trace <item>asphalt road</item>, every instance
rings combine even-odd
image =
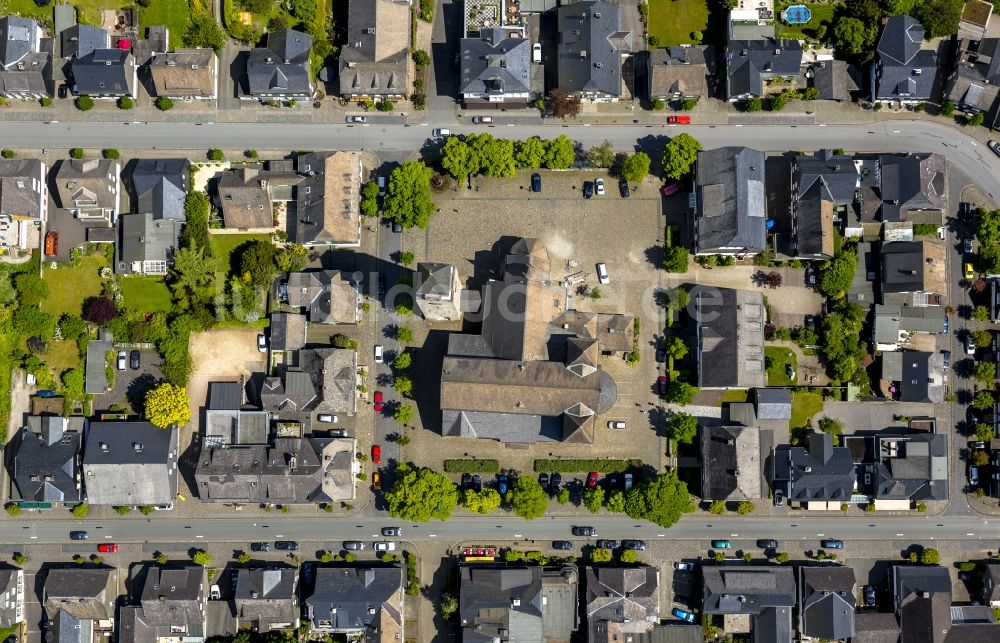
[[[374,151],[415,151],[427,145],[432,127],[448,127],[456,134],[490,131],[496,135],[523,138],[531,136],[552,137],[569,133],[586,148],[608,139],[621,150],[637,146],[654,151],[660,150],[667,137],[684,130],[699,139],[706,148],[743,144],[768,152],[783,152],[792,147],[801,150],[838,147],[857,152],[897,151],[906,152],[938,152],[960,167],[993,197],[1000,194],[1000,160],[988,148],[951,127],[933,122],[914,121],[848,126],[796,125],[780,126],[697,126],[685,127],[624,125],[601,127],[573,126],[556,124],[503,126],[457,126],[452,122],[406,127],[395,125],[234,124],[136,123],[132,124],[0,122],[0,138],[11,148],[65,148],[72,147],[133,149],[137,147],[158,149],[205,150],[209,148],[275,150],[306,149],[368,149]]]

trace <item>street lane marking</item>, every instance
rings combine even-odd
[[[515,534],[514,537],[517,538],[521,538],[522,536],[522,534]]]
[[[429,537],[433,538],[437,536],[436,534],[429,534]]]

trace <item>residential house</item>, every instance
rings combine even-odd
[[[48,219],[48,191],[46,179],[46,166],[43,162],[33,159],[2,159],[0,163],[0,244],[25,250],[29,250],[38,247],[42,227]]]
[[[54,180],[58,205],[67,210],[76,218],[86,220],[104,220],[113,224],[117,222],[120,205],[121,190],[120,167],[116,161],[108,159],[96,159],[80,160],[75,159],[59,161]]]
[[[873,101],[895,102],[909,104],[930,100],[937,72],[938,56],[935,50],[922,48],[926,33],[920,22],[908,15],[899,15],[888,18],[886,22],[876,48],[876,57],[871,67],[871,76],[870,96]]]
[[[862,164],[863,171],[867,174],[862,184],[862,200],[876,207],[882,221],[905,221],[943,225],[945,215],[948,211],[947,184],[947,170],[944,157],[937,154],[910,154],[879,155],[876,163],[867,162]]]
[[[213,49],[178,49],[172,52],[160,53],[152,57],[148,67],[155,95],[180,100],[215,100],[218,95],[218,59]]]
[[[959,23],[958,38],[979,41],[985,38],[994,7],[991,3],[984,0],[966,0]]]
[[[694,349],[697,366],[697,386],[701,388],[761,388],[766,386],[766,378],[764,354],[764,326],[767,320],[763,297],[760,292],[719,288],[705,289],[699,288],[693,293],[694,317]]]
[[[135,210],[140,213],[151,213],[154,220],[168,219],[183,223],[186,219],[184,208],[186,197],[190,187],[190,160],[177,158],[175,159],[141,159],[135,162],[131,175],[131,181],[136,205]]]
[[[294,188],[294,207],[290,208],[288,218],[288,235],[292,242],[308,246],[359,247],[361,242],[360,199],[361,181],[364,174],[360,151],[338,151],[334,152],[312,152],[298,155],[295,159],[296,172],[303,178]]]
[[[305,346],[307,339],[307,319],[306,315],[280,312],[271,313],[271,324],[270,351],[284,353],[293,353]]]
[[[25,620],[24,604],[25,600],[24,571],[20,568],[3,564],[0,568],[0,627],[9,628]]]
[[[310,59],[312,40],[310,35],[294,30],[287,29],[268,33],[266,46],[252,49],[249,53],[246,72],[247,84],[246,91],[248,95],[242,97],[264,101],[271,99],[308,99],[312,97],[314,89]]]
[[[622,72],[623,58],[632,51],[632,33],[622,30],[620,13],[617,5],[600,0],[585,0],[580,2],[560,5],[557,9],[557,30],[559,37],[557,44],[557,87],[568,94],[578,96],[583,100],[609,102],[617,102],[623,91],[623,81]]]
[[[659,99],[668,102],[672,101],[697,100],[709,96],[708,78],[714,75],[714,48],[710,46],[700,46],[694,45],[651,49],[648,53],[647,64],[648,94],[651,100]]]
[[[982,600],[984,604],[994,608],[1000,607],[1000,564],[989,563],[984,566],[982,578],[982,589],[983,593]]]
[[[808,439],[808,448],[786,445],[777,446],[772,457],[772,483],[775,491],[781,490],[789,502],[806,509],[840,509],[840,504],[850,501],[856,481],[855,469],[852,454],[847,447],[833,447],[833,436],[827,433],[812,433]]]
[[[101,28],[80,24],[75,24],[59,32],[61,43],[61,56],[66,59],[82,58],[98,50],[106,50],[111,48],[111,42],[108,32]]]
[[[299,628],[298,583],[298,568],[275,564],[264,567],[241,568],[235,571],[237,576],[234,591],[234,603],[237,619],[240,625],[249,625],[253,631],[261,633],[285,630],[293,630]]]
[[[743,147],[723,147],[698,153],[695,178],[696,205],[693,214],[694,254],[753,255],[767,248],[766,193],[764,187],[765,162],[763,152]]]
[[[341,50],[338,63],[340,92],[343,97],[352,100],[367,98],[374,100],[390,100],[405,99],[410,93],[409,53],[410,47],[410,3],[394,0],[349,0],[347,38]]]
[[[94,641],[111,641],[114,633],[115,611],[119,590],[118,571],[112,568],[103,566],[87,567],[75,566],[71,568],[53,568],[48,570],[42,590],[42,604],[48,624],[47,630],[55,641],[63,643],[90,643]]]
[[[84,483],[88,503],[92,505],[123,505],[136,506],[165,504],[173,501],[177,494],[178,431],[176,427],[161,429],[148,422],[101,421],[91,423],[87,437],[83,460]]]
[[[613,379],[599,367],[600,345],[597,337],[554,333],[550,322],[565,313],[563,292],[551,281],[549,256],[544,246],[536,239],[518,239],[505,258],[502,279],[488,282],[482,292],[482,329],[480,335],[451,333],[441,371],[440,406],[442,410],[442,435],[485,438],[514,443],[545,441],[593,442],[594,418],[611,408],[617,394]]]
[[[851,643],[898,643],[900,630],[895,614],[878,612],[867,610],[858,610],[855,615],[855,626],[856,634]]]
[[[298,365],[287,367],[282,375],[264,378],[260,392],[261,406],[271,413],[293,413],[311,411],[317,414],[355,413],[357,408],[356,384],[357,354],[355,350],[322,347],[302,349],[298,351]]]
[[[881,249],[881,279],[882,303],[888,305],[921,306],[940,306],[945,303],[948,291],[946,252],[944,245],[931,241],[885,242]]]
[[[919,641],[930,643],[944,643],[950,638],[952,590],[950,574],[946,568],[935,566],[912,566],[892,565],[889,576],[893,599],[894,611],[900,623],[900,642]]]
[[[115,99],[127,96],[134,98],[136,94],[137,80],[137,72],[134,58],[128,50],[118,49],[97,49],[85,55],[76,57],[70,62],[70,70],[73,80],[72,90],[75,95],[85,95],[98,99]]]
[[[855,634],[856,584],[854,569],[850,567],[825,565],[818,567],[802,566],[798,568],[798,631],[806,638],[834,641],[845,641],[853,638]]]
[[[290,161],[271,161],[266,163],[243,164],[240,168],[223,172],[217,186],[216,205],[220,209],[225,227],[240,229],[274,229],[275,223],[272,202],[288,202],[293,200],[293,187],[302,182],[302,177],[292,171]]]
[[[731,39],[727,42],[725,51],[726,73],[724,92],[726,100],[733,102],[753,97],[760,97],[794,86],[799,75],[802,62],[803,50],[800,41],[769,38],[742,40]]]
[[[220,446],[258,444],[267,444],[270,432],[270,417],[267,412],[246,406],[243,401],[243,386],[238,382],[225,382],[216,381],[209,382],[207,403],[204,412],[203,439],[205,445]]]
[[[30,503],[42,502],[75,505],[81,501],[81,463],[80,458],[82,439],[87,423],[86,418],[79,416],[64,417],[32,415],[12,445],[12,500]]]
[[[730,634],[753,633],[754,640],[776,643],[790,643],[792,639],[792,611],[796,603],[796,588],[794,570],[788,567],[736,566],[701,566],[703,585],[702,614],[724,617],[722,623],[724,631]]]
[[[971,40],[961,40],[958,45],[958,51],[955,62],[944,84],[944,98],[953,102],[957,108],[969,114],[982,113],[986,127],[993,127],[997,125],[1000,90],[1000,38],[979,38]]]
[[[467,108],[485,107],[490,108],[525,108],[532,96],[531,85],[531,42],[519,34],[512,36],[499,27],[480,30],[478,37],[465,37],[459,41],[460,63],[459,94]]]
[[[287,282],[288,306],[306,309],[309,322],[319,324],[357,324],[359,319],[358,293],[351,274],[343,271],[322,270],[316,271],[289,273]]]
[[[660,628],[660,593],[658,568],[644,565],[635,567],[589,566],[586,571],[586,611],[589,633],[588,641],[602,643],[630,640],[646,640],[638,637],[648,636]]]
[[[120,607],[119,643],[153,643],[166,640],[203,641],[207,635],[206,607],[208,598],[206,569],[199,565],[187,565],[175,567],[148,566],[139,604]]]
[[[828,60],[819,60],[805,67],[805,75],[809,85],[817,90],[818,94],[817,98],[821,100],[850,101],[856,96],[862,85],[862,80],[860,70],[843,60],[830,59]]]
[[[754,414],[757,425],[763,428],[780,429],[787,428],[792,416],[792,397],[791,390],[787,388],[772,388],[757,388],[753,389],[751,398],[754,405]]]
[[[701,444],[701,494],[704,499],[732,501],[755,500],[764,497],[761,457],[761,431],[755,426],[702,426],[700,430]]]
[[[403,568],[397,563],[380,565],[376,563],[343,567],[320,567],[316,569],[314,585],[310,594],[304,598],[305,612],[309,622],[311,632],[319,634],[345,635],[350,638],[356,637],[369,643],[393,643],[404,639],[404,587]]]
[[[948,481],[948,440],[945,434],[913,433],[909,434],[881,434],[870,437],[874,462],[865,465],[865,486],[861,489],[872,496],[876,508],[897,508],[901,500],[906,509],[910,509],[910,503],[934,500],[947,500],[949,496]],[[868,486],[869,475],[873,483]]]
[[[37,22],[15,16],[6,16],[0,19],[0,96],[17,99],[38,99],[52,96],[50,81],[52,73],[52,61],[51,40],[44,38],[42,31]]]
[[[876,304],[874,308],[874,337],[877,351],[896,351],[908,345],[915,334],[939,334],[943,332],[946,314],[941,306],[925,307],[902,306],[898,304],[888,305]]]
[[[504,637],[507,632],[519,632],[518,638],[528,641],[554,641],[569,640],[578,627],[578,595],[579,573],[577,567],[570,563],[548,567],[498,563],[494,564],[459,564],[459,615],[463,641],[489,641]]]
[[[418,263],[414,279],[414,301],[420,313],[425,319],[433,321],[458,321],[462,319],[461,298],[462,285],[456,268],[449,264],[433,262]]]
[[[173,219],[155,219],[153,213],[122,215],[119,220],[120,239],[117,249],[116,273],[124,275],[137,274],[146,275],[165,276],[173,260],[173,254],[179,243],[179,235],[184,222]]]
[[[817,151],[813,156],[798,155],[793,158],[791,166],[791,198],[792,240],[795,256],[801,259],[824,260],[834,256],[834,241],[839,221],[846,221],[848,208],[857,199],[862,177],[853,159],[845,155],[835,155],[830,149]]]

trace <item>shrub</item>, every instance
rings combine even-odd
[[[775,561],[781,564],[787,563],[790,559],[789,553],[778,553],[775,557]]]
[[[714,515],[723,515],[726,511],[726,503],[721,500],[714,500],[710,505],[708,509],[709,512]]]
[[[204,567],[210,565],[212,561],[210,554],[202,549],[196,549],[191,554],[191,560],[196,564]]]
[[[473,473],[488,473],[495,474],[500,472],[500,464],[498,460],[490,459],[452,459],[444,461],[444,471],[448,473],[462,473],[466,472]]]
[[[170,110],[174,107],[173,101],[169,97],[161,96],[156,99],[155,104],[156,108],[160,110],[165,112]]]
[[[352,563],[356,561],[356,555],[352,552],[346,552],[343,557],[343,560],[348,563]]]
[[[94,104],[93,99],[88,96],[84,95],[76,98],[74,102],[75,107],[79,110],[84,112],[89,111],[94,108]]]
[[[42,107],[50,107],[53,105],[53,101],[51,98],[47,97],[42,97],[39,102]]]
[[[927,507],[926,503],[921,502],[919,503],[918,503],[916,508],[918,512],[922,513],[926,512],[927,508]]]
[[[166,554],[162,552],[158,551],[154,553],[154,560],[157,564],[161,565],[165,565],[169,560]]]
[[[604,473],[621,473],[631,469],[639,469],[642,465],[641,460],[584,459],[539,459],[534,461],[534,472],[582,473],[593,472]]]
[[[652,101],[651,106],[653,110],[658,111],[665,109],[665,102],[661,99],[657,98]]]
[[[744,106],[744,110],[747,112],[759,112],[762,110],[763,106],[761,99],[756,97],[751,97],[745,101]]]
[[[250,159],[254,159],[258,158],[258,151],[255,149],[249,149],[244,152],[245,156]]]
[[[69,154],[72,159],[82,159],[84,155],[84,150],[81,148],[73,148],[69,150]]]
[[[12,559],[15,564],[23,566],[27,559],[27,558],[24,554],[20,552],[13,553]]]
[[[112,148],[107,148],[102,151],[102,156],[106,159],[117,160],[120,158],[120,154],[119,150]]]
[[[697,100],[692,98],[686,98],[681,101],[680,108],[683,111],[690,111],[694,109],[697,105]]]
[[[12,502],[8,502],[5,506],[5,510],[10,516],[15,517],[20,515],[22,511],[20,505],[16,503]]]
[[[0,155],[5,159],[11,159],[15,157],[15,152],[11,149],[3,149]]]
[[[982,112],[978,112],[973,115],[966,121],[966,125],[976,127],[983,125],[984,120],[984,116]]]
[[[737,507],[737,513],[740,515],[747,515],[753,512],[755,508],[754,503],[747,501],[740,501]]]
[[[656,48],[660,46],[661,41],[659,37],[655,35],[650,35],[647,40],[650,47]]]
[[[941,104],[939,111],[940,115],[947,117],[953,116],[955,109],[955,103],[950,100],[946,100]]]
[[[89,513],[89,507],[86,503],[82,503],[77,505],[72,508],[71,513],[75,518],[80,519],[86,518]]]
[[[119,109],[126,110],[131,110],[134,106],[134,100],[129,96],[121,96],[117,101],[117,105]]]
[[[559,504],[564,505],[568,503],[570,499],[570,490],[564,487],[557,492],[556,499]]]
[[[209,160],[216,161],[220,161],[224,160],[225,156],[223,151],[217,148],[213,148],[208,150],[207,156]]]

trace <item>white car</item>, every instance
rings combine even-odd
[[[221,600],[221,591],[219,585],[213,584],[210,589],[210,600]]]
[[[542,63],[542,48],[540,43],[534,43],[532,46],[532,62],[537,63]]]
[[[998,155],[1000,155],[1000,143],[994,140],[988,140],[988,146],[992,151]]]
[[[259,352],[263,353],[267,351],[267,347],[266,338],[264,334],[258,334],[257,339],[257,347]]]
[[[366,123],[367,121],[366,116],[361,115],[357,116],[347,116],[347,123]]]
[[[122,371],[126,370],[127,366],[127,353],[124,351],[119,351],[117,357],[117,370]]]
[[[384,350],[382,345],[375,345],[374,350],[374,361],[380,364],[384,362]]]
[[[600,284],[605,285],[609,283],[609,275],[607,269],[606,264],[602,263],[598,263],[596,266],[598,278]]]
[[[605,184],[603,178],[597,178],[595,181],[595,191],[597,195],[602,196],[605,194]]]
[[[474,124],[492,124],[494,119],[490,116],[475,116],[472,120]]]
[[[432,131],[433,136],[438,137],[446,137],[451,135],[450,129],[444,128],[437,128]]]
[[[384,542],[378,542],[374,543],[373,547],[374,551],[383,552],[395,551],[396,547],[396,542],[390,542],[386,541]]]
[[[607,423],[607,427],[610,429],[626,429],[626,421],[622,420],[612,420]]]
[[[973,340],[972,334],[971,333],[966,336],[965,350],[967,355],[975,355],[976,350],[976,346]]]
[[[317,417],[318,422],[323,423],[337,423],[339,420],[338,416],[334,415],[326,414],[322,414]]]
[[[695,570],[695,565],[690,562],[679,561],[675,562],[674,566],[675,570],[692,572]]]

